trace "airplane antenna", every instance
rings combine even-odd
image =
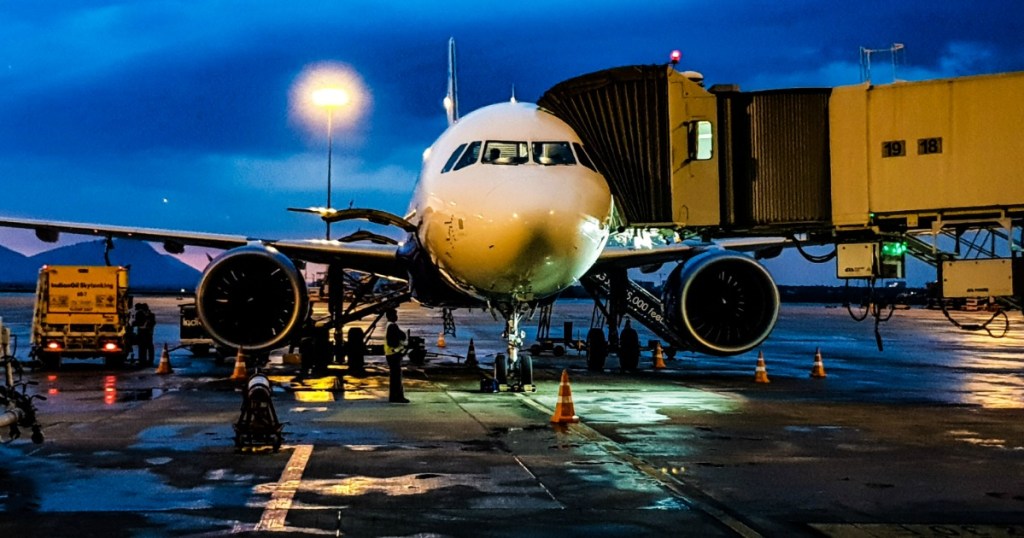
[[[454,37],[449,39],[448,76],[448,83],[447,94],[444,100],[444,104],[447,114],[448,124],[452,125],[458,121],[459,117],[458,108],[457,85],[456,50]]]
[[[510,102],[514,103],[518,102],[517,101],[515,93],[515,86],[513,82],[512,86],[511,97]]]

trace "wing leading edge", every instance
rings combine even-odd
[[[0,227],[27,229],[34,230],[41,240],[52,242],[56,241],[60,233],[123,238],[162,243],[168,252],[181,253],[185,245],[226,250],[246,245],[254,242],[274,247],[291,258],[317,263],[338,263],[348,269],[402,279],[408,278],[404,265],[397,256],[397,248],[389,245],[364,245],[358,246],[337,241],[317,240],[279,240],[252,238],[240,235],[234,235],[94,224],[0,217]]]

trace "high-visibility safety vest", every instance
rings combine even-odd
[[[385,355],[391,355],[404,352],[406,348],[406,338],[405,334],[395,323],[389,322],[386,327],[385,335],[384,348]],[[392,331],[393,325],[401,336],[398,343],[394,346],[389,345],[388,333]]]

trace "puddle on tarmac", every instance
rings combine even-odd
[[[977,432],[966,430],[951,430],[946,433],[952,436],[958,441],[978,446],[1003,449],[1020,450],[1024,450],[1023,446],[1008,446],[1006,439],[996,438],[987,438],[983,437]]]
[[[115,401],[120,403],[136,401],[148,401],[153,400],[165,394],[167,392],[163,389],[157,388],[150,388],[148,389],[118,389],[116,392],[116,396]]]
[[[518,504],[525,502],[535,504],[538,500],[527,496],[544,494],[544,490],[538,486],[518,486],[508,485],[509,481],[506,476],[492,476],[493,472],[499,475],[508,474],[498,469],[493,469],[491,474],[456,474],[422,473],[402,475],[390,477],[350,476],[333,479],[311,480],[304,479],[297,486],[293,483],[272,483],[256,485],[254,492],[258,494],[272,494],[279,488],[294,489],[299,492],[312,493],[325,496],[350,497],[376,493],[394,497],[426,494],[431,492],[454,487],[469,487],[482,493],[506,496],[521,496],[522,500]],[[553,507],[558,507],[554,501],[543,501]],[[520,472],[513,468],[510,472]]]

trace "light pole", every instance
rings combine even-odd
[[[333,112],[335,108],[345,105],[350,101],[349,95],[344,89],[336,88],[321,88],[313,92],[313,100],[316,105],[325,108],[327,113],[328,156],[327,179],[327,198],[326,202],[328,211],[332,209],[332,164],[333,142]],[[331,224],[329,220],[326,224],[326,239],[330,241],[331,235]]]

